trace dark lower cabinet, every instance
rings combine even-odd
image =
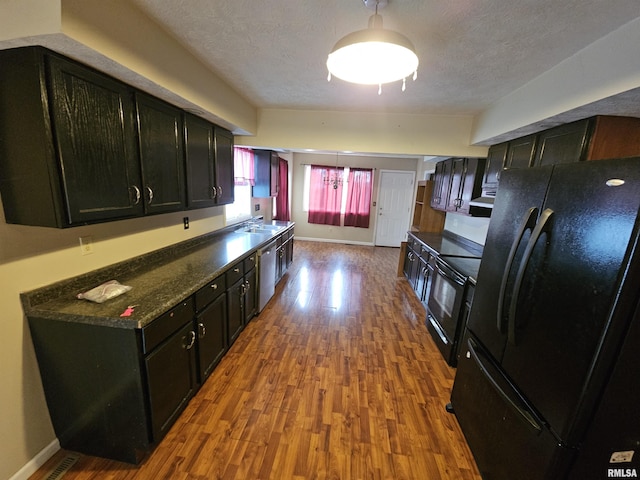
[[[228,308],[227,327],[227,342],[230,347],[241,331],[244,325],[244,293],[246,288],[244,282],[244,271],[242,262],[238,262],[225,273],[226,283],[228,287],[226,295]]]
[[[255,315],[258,307],[258,286],[257,269],[253,268],[246,273],[244,277],[244,300],[243,321],[245,326]]]
[[[246,325],[257,312],[258,298],[257,252],[255,250],[168,311],[138,329],[135,322],[115,325],[102,317],[95,317],[95,324],[39,317],[35,314],[27,313],[31,335],[39,366],[48,407],[57,438],[63,448],[87,454],[135,464],[140,463],[162,439]],[[288,244],[293,245],[292,228],[288,235]]]
[[[141,359],[139,330],[118,328],[45,319],[30,316],[28,320],[42,380],[49,412],[56,435],[62,448],[87,454],[135,464],[140,463],[152,448],[151,430],[149,425],[147,389]]]
[[[196,329],[198,337],[198,349],[199,377],[200,383],[204,383],[220,360],[226,351],[227,346],[226,335],[226,317],[227,319],[226,297],[223,293],[202,312],[196,318]]]
[[[294,230],[292,228],[282,233],[276,240],[276,284],[286,272],[293,260],[294,238]]]
[[[194,331],[197,332],[198,340],[197,344],[198,354],[199,383],[203,384],[227,350],[227,304],[225,276],[221,275],[195,293],[196,313]]]
[[[196,369],[196,336],[191,321],[166,340],[144,359],[146,373],[151,422],[152,440],[156,443],[162,438],[186,406],[188,401],[194,394],[197,386]]]

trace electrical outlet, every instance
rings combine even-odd
[[[255,208],[254,206],[255,211],[259,211],[260,209],[260,204],[255,204]]]
[[[92,254],[94,250],[93,249],[93,241],[91,236],[85,236],[83,237],[79,237],[80,248],[81,250],[81,255],[85,255]]]
[[[189,229],[189,217],[183,217],[184,230]]]

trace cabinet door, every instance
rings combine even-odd
[[[227,342],[229,346],[233,343],[243,328],[244,312],[244,302],[243,302],[245,286],[244,281],[244,277],[242,277],[237,281],[228,289],[227,294],[228,315],[227,320]]]
[[[234,203],[234,169],[233,146],[233,135],[228,131],[215,126],[214,131],[215,153],[215,182],[218,194],[216,200],[218,205]]]
[[[514,140],[509,143],[509,149],[505,166],[505,168],[527,168],[533,165],[535,150],[537,135],[534,134]]]
[[[186,406],[196,389],[196,365],[195,348],[196,336],[191,322],[187,324],[171,336],[161,345],[145,358],[151,422],[152,438],[154,442],[158,442],[165,434]]]
[[[505,165],[506,156],[509,143],[505,142],[503,143],[491,146],[488,151],[486,165],[483,178],[482,189],[488,192],[495,193],[498,187],[500,174]]]
[[[446,211],[457,211],[461,205],[467,169],[467,159],[463,158],[457,158],[446,161],[451,163],[450,184],[449,193],[446,205]]]
[[[452,161],[450,160],[445,160],[437,163],[435,168],[434,179],[434,188],[431,200],[431,207],[440,210],[446,210],[447,201],[449,196]]]
[[[254,267],[245,275],[244,280],[245,289],[244,290],[244,324],[246,325],[257,312],[258,300],[257,275],[257,271]]]
[[[280,160],[278,155],[274,151],[271,156],[270,163],[270,196],[277,196],[279,191],[279,172]]]
[[[464,162],[462,181],[459,195],[456,206],[456,212],[463,214],[470,214],[470,203],[472,199],[481,195],[482,191],[481,185],[482,177],[485,167],[485,158],[466,158]]]
[[[285,257],[286,259],[285,266],[287,270],[293,261],[293,260],[294,238],[292,234],[294,232],[291,232],[291,235],[289,239],[286,244],[286,248]]]
[[[71,62],[52,56],[48,60],[50,82],[51,108],[54,131],[69,225],[73,225],[109,219],[135,216],[143,214],[139,165],[136,149],[132,92],[128,87],[110,78]]]
[[[226,350],[227,344],[226,333],[227,311],[227,300],[225,295],[221,295],[202,312],[196,317],[196,329],[198,336],[199,380],[201,384],[206,380],[223,355]]]
[[[267,150],[254,150],[254,162],[255,184],[252,189],[252,196],[258,198],[265,198],[277,195],[278,187],[278,179],[279,161],[277,153]]]
[[[412,264],[415,258],[415,254],[412,246],[412,242],[408,241],[406,246],[406,250],[405,255],[403,266],[403,272],[406,278],[410,281]]]
[[[540,166],[564,163],[569,163],[581,161],[584,155],[587,150],[590,131],[590,122],[588,119],[559,126],[543,132],[538,135],[538,145],[534,165]]]
[[[184,162],[183,133],[182,115],[180,110],[151,97],[137,93],[136,98],[138,122],[139,146],[143,180],[143,191],[145,202],[145,213],[158,213],[185,210]]]
[[[185,114],[185,151],[187,186],[187,208],[198,208],[215,206],[218,191],[214,179],[214,153],[213,126],[208,122],[192,115]]]

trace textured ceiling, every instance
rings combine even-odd
[[[391,0],[381,12],[385,27],[403,32],[414,44],[420,59],[418,78],[415,82],[408,80],[406,92],[401,92],[400,82],[384,86],[382,95],[377,96],[377,87],[352,85],[335,79],[327,83],[326,58],[334,43],[347,33],[365,28],[372,12],[359,0],[131,0],[256,107],[447,114],[475,114],[593,42],[640,15],[638,0]]]

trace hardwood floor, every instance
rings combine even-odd
[[[248,325],[164,439],[140,467],[82,455],[63,479],[109,479],[354,479],[444,479],[481,480],[455,417],[445,412],[455,371],[446,365],[424,327],[425,312],[405,279],[396,276],[400,249],[343,245],[295,240],[294,262],[265,310]],[[43,480],[67,452],[60,451],[31,478]]]

